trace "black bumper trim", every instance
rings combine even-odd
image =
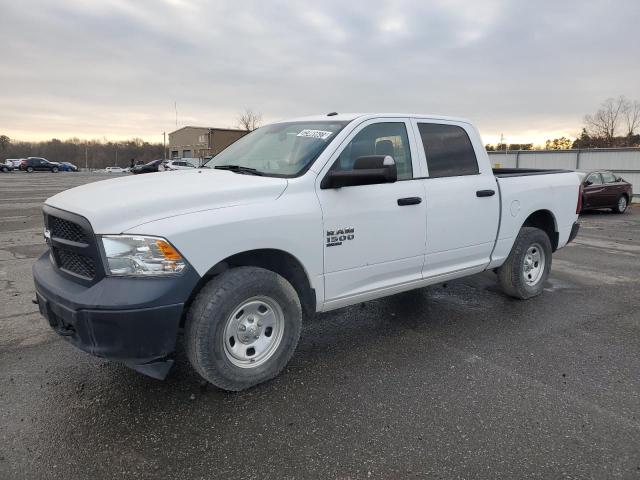
[[[72,281],[59,273],[52,265],[46,253],[35,262],[33,270],[37,301],[41,313],[48,321],[52,329],[76,347],[95,356],[123,362],[128,366],[155,378],[164,378],[172,364],[167,358],[174,352],[184,307],[200,278],[191,267],[183,275],[165,278],[106,277],[91,286],[82,285]]]
[[[578,234],[580,226],[580,224],[579,222],[575,222],[572,227],[567,244],[571,242],[575,239]]]

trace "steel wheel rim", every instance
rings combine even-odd
[[[624,211],[626,209],[627,203],[626,198],[623,196],[619,199],[618,203],[618,207],[620,211]]]
[[[525,283],[529,286],[534,286],[539,282],[543,275],[545,268],[545,254],[540,244],[534,242],[527,250],[523,262],[523,275]]]
[[[284,313],[278,302],[268,296],[256,296],[243,301],[232,313],[227,319],[224,331],[224,351],[227,358],[234,365],[243,368],[255,368],[267,362],[274,354],[282,341],[284,330]]]

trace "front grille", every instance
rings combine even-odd
[[[52,236],[58,238],[84,244],[89,243],[85,232],[80,225],[58,217],[50,216],[49,219],[49,228]]]
[[[79,275],[88,279],[93,279],[96,274],[96,266],[94,261],[92,258],[58,247],[54,247],[54,254],[58,260],[58,266],[62,269],[74,274]]]
[[[103,278],[104,274],[100,252],[96,237],[90,224],[86,218],[45,205],[43,210],[46,228],[50,233],[48,242],[52,253],[51,258],[54,265],[61,273],[68,275],[75,281],[82,284],[89,285]]]

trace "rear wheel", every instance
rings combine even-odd
[[[30,166],[29,165],[26,169],[26,170],[28,173],[32,173],[34,170],[34,168]]]
[[[188,313],[185,329],[185,345],[188,357],[196,371],[206,380],[224,390],[237,391],[245,389],[273,378],[286,366],[297,345],[301,328],[302,310],[296,291],[287,280],[272,271],[255,267],[239,267],[220,274],[205,285],[196,298]]]
[[[550,273],[552,250],[549,238],[545,232],[537,228],[529,227],[523,227],[520,231],[510,253],[505,262],[498,270],[498,276],[500,284],[506,294],[519,299],[527,299],[539,295],[543,290],[544,284]]]
[[[9,171],[8,168],[9,167],[3,166],[1,169],[1,170],[3,173],[7,173]]]
[[[621,214],[625,212],[628,206],[628,201],[626,195],[621,195],[618,199],[616,205],[612,210],[616,213]]]

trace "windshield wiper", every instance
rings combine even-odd
[[[247,174],[261,176],[263,175],[263,173],[253,168],[236,165],[221,165],[217,166],[214,166],[214,169],[227,170],[231,171],[235,173]]]

